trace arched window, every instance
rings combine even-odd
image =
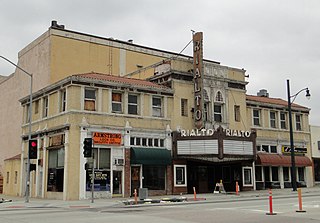
[[[216,94],[215,101],[218,102],[223,102],[223,97],[221,92],[219,90]]]

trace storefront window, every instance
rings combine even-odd
[[[144,176],[143,182],[143,186],[144,188],[148,188],[150,190],[165,190],[165,172],[166,166],[158,166],[148,165],[144,165],[143,168],[143,178]]]
[[[110,191],[110,149],[106,148],[94,148],[93,151],[94,158],[96,162],[95,174],[94,183],[94,191]],[[92,163],[87,170],[86,173],[86,190],[89,191],[91,190],[92,172]]]
[[[279,181],[278,172],[278,167],[272,167],[272,181]]]
[[[289,179],[289,167],[283,167],[283,173],[284,181],[287,181],[288,183]]]
[[[256,181],[262,181],[262,167],[260,166],[256,166],[255,169],[255,177]]]
[[[300,182],[304,182],[305,181],[304,172],[304,167],[298,167],[298,179]]]
[[[62,149],[50,149],[49,152],[48,173],[47,191],[58,192],[63,192],[64,166],[64,161],[65,153],[64,148],[60,148]]]

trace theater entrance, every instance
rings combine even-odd
[[[197,193],[213,193],[216,183],[218,183],[222,180],[223,185],[226,192],[235,192],[236,182],[238,181],[239,185],[242,185],[242,167],[241,163],[226,163],[217,165],[209,164],[204,165],[203,163],[193,162],[188,162],[187,167],[187,175],[188,189],[188,193],[193,193],[193,187],[197,188],[196,189]]]

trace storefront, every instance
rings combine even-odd
[[[222,182],[226,191],[235,191],[237,181],[241,190],[252,190],[254,185],[253,169],[256,154],[255,146],[256,132],[238,130],[224,129],[220,127],[217,129],[187,130],[183,130],[174,133],[174,150],[173,154],[174,182],[173,193],[192,193],[194,187],[198,193],[204,193],[213,192],[217,183]]]

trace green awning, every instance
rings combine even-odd
[[[168,150],[164,148],[165,149],[145,148],[131,148],[131,164],[135,164],[154,165],[170,165],[171,163],[171,152]]]

